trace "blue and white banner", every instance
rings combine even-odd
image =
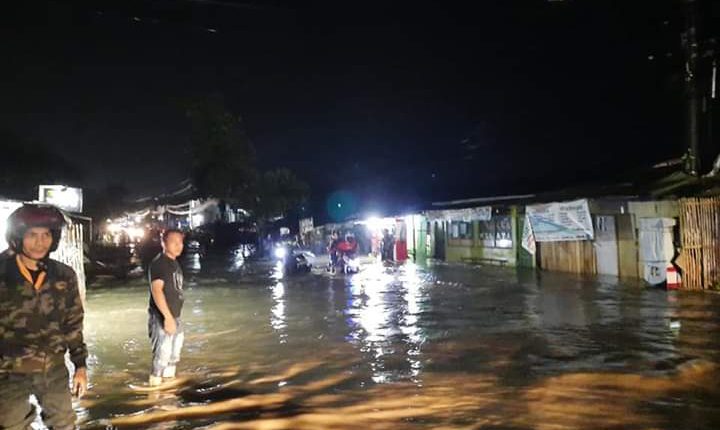
[[[570,241],[581,240],[591,240],[595,237],[592,220],[586,198],[582,200],[526,206],[526,213],[531,225],[535,241],[540,242]]]

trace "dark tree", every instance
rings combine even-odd
[[[191,176],[200,197],[214,197],[223,199],[254,211],[258,219],[267,219],[285,215],[304,201],[309,193],[309,187],[288,169],[278,169],[259,174],[256,168],[256,157],[254,147],[246,134],[240,117],[231,113],[219,97],[210,97],[191,101],[186,104],[186,112],[191,121],[192,129],[192,154],[193,162]]]
[[[201,197],[214,197],[231,199],[247,206],[253,202],[255,181],[257,176],[255,165],[255,151],[242,126],[241,118],[229,112],[219,98],[205,98],[188,103],[186,112],[191,121],[192,129],[192,155],[193,161],[191,175],[193,182]]]
[[[301,181],[291,170],[284,168],[274,170],[265,172],[260,178],[258,182],[258,191],[257,202],[255,210],[258,217],[267,219],[277,217],[283,217],[287,215],[290,210],[297,208],[301,203],[305,202],[309,195],[309,188],[307,184]]]

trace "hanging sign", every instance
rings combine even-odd
[[[461,209],[435,210],[427,211],[425,214],[429,221],[439,220],[471,222],[472,221],[489,221],[492,216],[492,206],[484,206],[480,207]]]
[[[521,244],[523,248],[527,250],[530,254],[534,255],[536,252],[536,243],[534,234],[530,222],[530,217],[525,215],[524,219],[524,223],[522,239]]]

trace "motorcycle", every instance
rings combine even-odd
[[[337,261],[336,268],[340,270],[343,274],[354,274],[359,272],[360,268],[359,260],[353,253],[349,253],[341,252]]]
[[[277,244],[274,249],[274,254],[275,258],[282,266],[282,270],[286,273],[290,274],[301,273],[307,273],[311,271],[312,266],[305,255],[305,253],[297,247],[286,244]]]
[[[332,272],[339,272],[345,274],[351,274],[358,273],[360,269],[360,262],[356,255],[357,245],[354,243],[347,241],[340,241],[337,245],[331,252],[331,259],[328,270]]]

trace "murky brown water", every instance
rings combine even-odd
[[[319,274],[280,278],[268,264],[237,265],[235,273],[217,270],[188,281],[184,314],[187,339],[176,385],[148,393],[142,387],[151,363],[146,329],[147,288],[142,280],[96,287],[89,292],[86,335],[91,353],[91,393],[77,405],[86,428],[105,428],[109,423],[120,428],[307,429],[616,429],[720,429],[720,373],[716,365],[720,356],[720,296],[711,294],[682,294],[642,289],[635,285],[619,285],[615,279],[588,280],[556,274],[535,274],[502,269],[441,266],[421,268],[411,264],[393,270],[373,265],[349,279]],[[681,328],[670,327],[676,319]]]

